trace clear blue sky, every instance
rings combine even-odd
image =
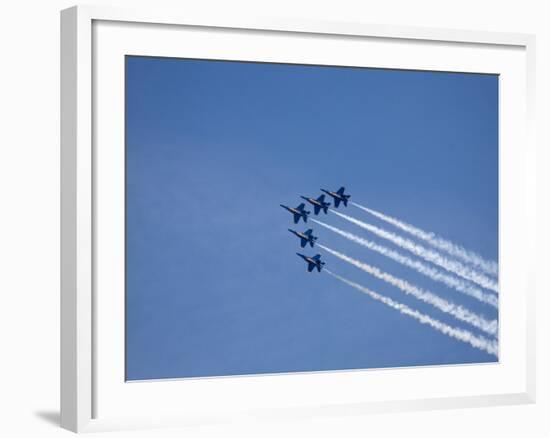
[[[344,184],[352,200],[446,237],[493,260],[498,260],[498,76],[485,75],[134,57],[126,57],[126,367],[128,380],[464,363],[495,361],[494,357],[440,333],[369,298],[326,274],[306,273],[306,263],[295,255],[299,242],[287,229],[306,230],[291,223],[291,216],[278,204],[299,205],[299,195],[318,196],[320,187],[335,190]],[[312,226],[320,242],[495,319],[497,311],[317,226]],[[302,251],[308,254],[321,253],[331,271],[459,327],[468,326],[315,248]],[[321,220],[395,248],[330,213]],[[391,229],[351,205],[343,212]]]

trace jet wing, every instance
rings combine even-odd
[[[342,187],[336,192],[340,195],[342,195],[345,191],[345,187]]]
[[[312,272],[312,271],[315,267],[316,265],[312,263],[308,263],[308,272]]]
[[[298,214],[294,214],[294,223],[296,224],[298,223],[301,216]]]
[[[312,257],[314,260],[319,260],[321,256],[319,255],[321,254],[318,254]]]
[[[314,212],[316,216],[319,213],[320,209],[321,208],[317,205],[314,205]]]
[[[339,199],[341,198],[335,198],[335,207],[336,209],[339,205],[341,200]]]
[[[308,241],[307,240],[302,238],[300,244],[303,249],[307,244]]]

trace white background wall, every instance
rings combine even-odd
[[[32,437],[69,436],[69,432],[58,429],[59,377],[59,143],[59,10],[73,5],[72,1],[56,0],[3,1],[0,11],[0,189],[0,391],[0,437]],[[550,437],[550,404],[548,318],[543,318],[550,306],[549,291],[541,279],[548,270],[550,256],[542,248],[550,244],[549,233],[541,227],[549,221],[548,201],[550,197],[548,169],[550,155],[543,147],[549,141],[550,15],[545,1],[451,0],[322,1],[318,0],[225,1],[115,1],[98,3],[168,7],[191,7],[206,11],[241,11],[247,14],[303,17],[334,20],[535,33],[538,39],[537,68],[539,214],[538,249],[538,401],[535,405],[371,416],[305,420],[271,425],[242,424],[223,427],[214,426],[175,431],[171,430],[112,433],[108,436],[246,436],[386,436],[461,437],[468,435]]]

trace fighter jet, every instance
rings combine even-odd
[[[317,199],[301,196],[302,199],[306,200],[306,201],[314,206],[314,214],[317,215],[321,209],[327,214],[328,212],[328,208],[331,204],[324,201],[326,195],[322,195],[317,198]]]
[[[293,214],[294,223],[297,224],[299,221],[301,217],[305,223],[306,221],[307,223],[307,217],[310,213],[311,212],[307,211],[304,210],[305,204],[301,203],[298,207],[294,208],[289,207],[281,204],[279,205],[288,211]]]
[[[308,272],[312,272],[314,268],[317,268],[318,272],[320,272],[324,264],[325,266],[325,262],[322,262],[320,258],[321,258],[320,254],[318,254],[312,257],[309,257],[299,253],[295,253],[299,256],[305,260],[308,264]]]
[[[339,205],[342,201],[347,208],[347,204],[349,197],[350,199],[350,195],[348,195],[344,194],[345,189],[346,188],[342,187],[336,192],[334,192],[323,189],[321,189],[321,191],[327,194],[333,198],[334,198],[335,202],[333,203],[336,209]]]
[[[312,235],[313,230],[312,229],[308,229],[308,230],[302,233],[291,229],[288,229],[288,231],[300,238],[300,244],[303,249],[308,243],[309,243],[311,247],[313,247],[316,239],[318,238]]]

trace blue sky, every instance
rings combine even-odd
[[[498,76],[486,75],[193,60],[143,57],[126,57],[126,370],[127,380],[488,362],[496,358],[444,335],[367,297],[324,273],[307,273],[305,263],[295,255],[299,242],[287,229],[305,230],[307,226],[291,224],[291,216],[278,204],[299,205],[300,195],[319,196],[321,187],[334,190],[344,185],[354,201],[441,235],[492,260],[498,260]],[[321,243],[495,319],[497,311],[317,226],[312,226]],[[459,328],[468,326],[316,248],[302,252],[313,255],[319,251],[332,271]],[[321,220],[395,249],[399,249],[329,213]],[[396,230],[350,205],[344,213],[390,230]]]

